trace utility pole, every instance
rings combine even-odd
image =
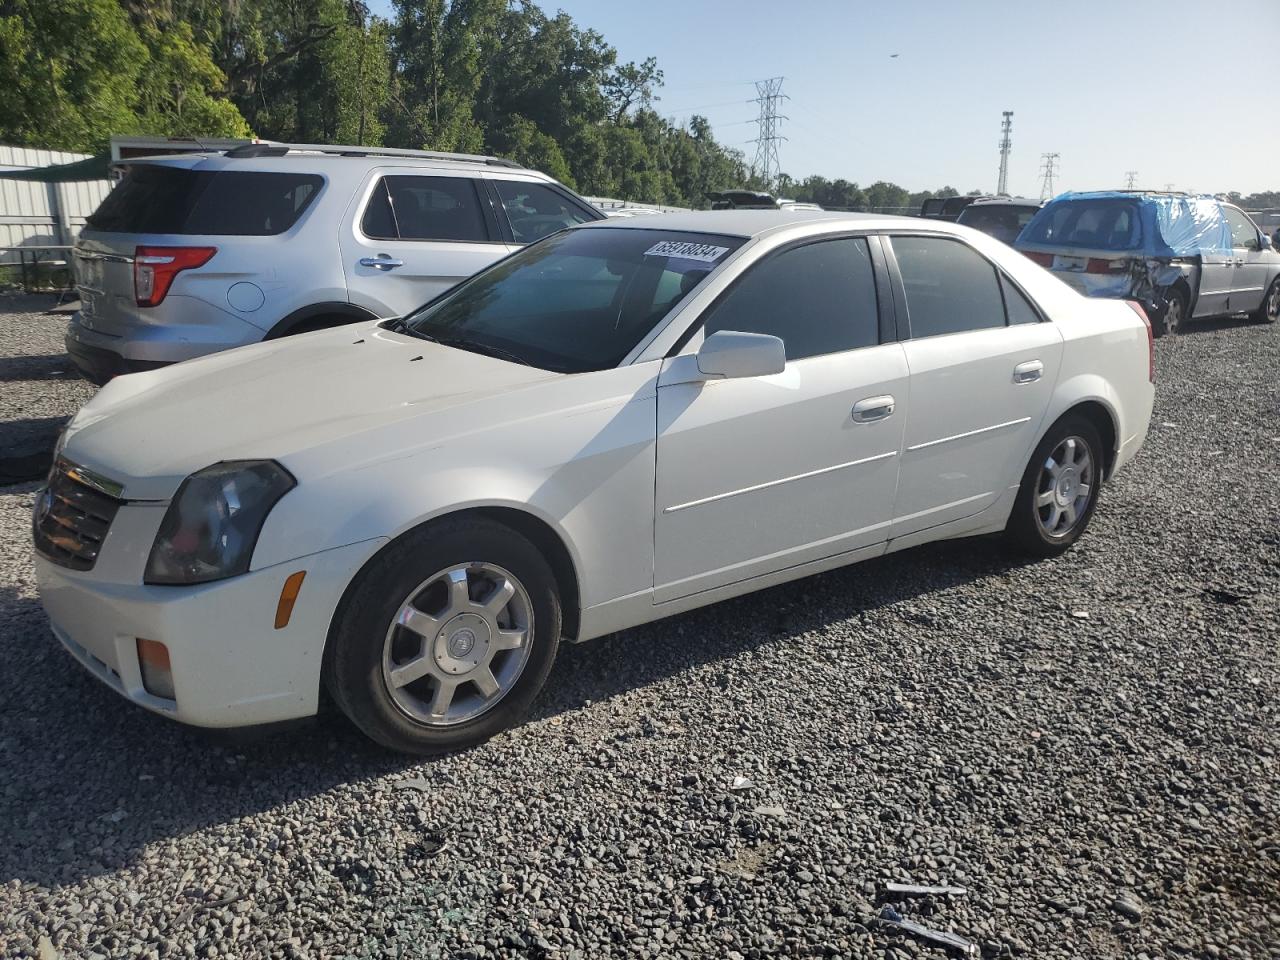
[[[1003,111],[1001,127],[1002,138],[999,143],[1000,159],[998,183],[996,192],[998,196],[1007,196],[1008,160],[1011,149],[1011,132],[1013,111]]]
[[[1055,193],[1055,179],[1057,172],[1057,166],[1060,154],[1056,152],[1041,154],[1042,164],[1041,172],[1043,177],[1040,197],[1042,201],[1052,199]]]
[[[1131,170],[1126,172],[1126,190],[1136,190],[1136,185],[1138,173],[1139,172]]]
[[[753,101],[759,105],[758,136],[754,141],[757,147],[751,170],[753,177],[758,171],[763,178],[767,190],[772,190],[776,178],[781,171],[777,144],[788,139],[779,133],[780,121],[788,118],[778,112],[779,102],[790,98],[781,92],[784,77],[776,77],[755,83],[757,98]]]

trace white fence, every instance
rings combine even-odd
[[[111,181],[105,180],[51,184],[0,178],[0,247],[26,247],[61,246],[73,243],[85,221],[111,189]],[[87,159],[85,154],[23,148],[0,145],[0,169],[10,170],[49,166]],[[0,263],[16,263],[20,255],[15,251],[0,252]]]

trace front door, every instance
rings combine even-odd
[[[880,342],[875,281],[867,239],[854,237],[808,242],[773,253],[749,269],[701,318],[702,332],[693,337],[683,355],[668,360],[659,382],[655,540],[655,601],[662,602],[885,541],[891,515],[907,401],[907,367],[901,344]],[[787,369],[773,376],[716,381],[697,381],[695,353],[703,337],[721,329],[781,336],[787,348]]]
[[[1021,291],[980,254],[958,239],[933,236],[904,235],[892,237],[892,249],[901,280],[910,333],[904,347],[910,374],[911,403],[907,418],[892,534],[898,537],[980,513],[1021,477],[1023,467],[1044,427],[1043,421],[1060,366],[1063,340],[1055,325],[1044,322]]]
[[[1224,204],[1222,208],[1230,227],[1235,261],[1234,277],[1227,308],[1232,313],[1256,311],[1261,304],[1277,258],[1259,229],[1244,212],[1235,207]]]
[[[373,171],[345,218],[340,233],[340,247],[350,300],[381,317],[406,314],[515,249],[501,239],[496,216],[482,182],[472,176],[407,175],[388,168]]]

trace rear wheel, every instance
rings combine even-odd
[[[1038,446],[1025,470],[1020,488],[1005,531],[1006,540],[1021,552],[1040,557],[1057,556],[1074,544],[1087,528],[1096,507],[1101,486],[1104,454],[1100,435],[1092,423],[1083,416],[1068,414],[1053,425]]]
[[[1280,275],[1272,283],[1259,309],[1252,315],[1255,321],[1266,323],[1276,323],[1280,316]]]
[[[338,706],[370,737],[393,750],[422,754],[446,752],[477,744],[516,722],[539,691],[554,661],[561,629],[561,610],[554,577],[545,559],[528,540],[504,526],[484,518],[462,518],[434,523],[402,538],[379,555],[352,584],[331,629],[325,677]]]
[[[1175,288],[1169,292],[1167,305],[1164,311],[1156,317],[1153,326],[1153,331],[1156,336],[1175,335],[1183,332],[1188,313],[1188,303],[1186,295],[1180,290]]]

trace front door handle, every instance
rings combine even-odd
[[[1018,364],[1014,369],[1012,381],[1016,384],[1032,383],[1041,379],[1044,369],[1043,363],[1037,359]]]
[[[363,266],[370,267],[384,271],[388,271],[404,265],[403,260],[393,258],[387,255],[380,255],[376,257],[366,257],[359,260],[359,264]]]
[[[882,420],[892,415],[895,407],[895,397],[884,395],[864,399],[856,403],[852,409],[852,418],[857,422],[870,422]]]

